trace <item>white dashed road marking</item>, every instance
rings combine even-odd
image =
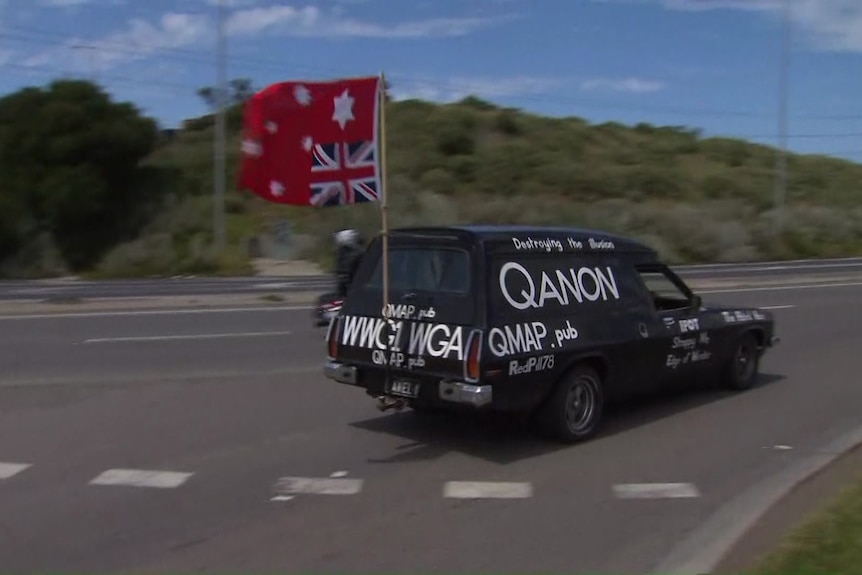
[[[0,480],[8,479],[22,472],[31,467],[31,464],[17,463],[0,462]]]
[[[289,335],[293,332],[287,331],[276,331],[274,332],[246,332],[224,333],[198,334],[176,335],[144,336],[123,337],[93,338],[83,340],[84,344],[105,343],[139,342],[158,341],[187,340],[221,339],[230,338],[266,337],[283,336]]]
[[[500,498],[504,499],[523,498],[528,498],[533,495],[532,483],[504,482],[456,481],[448,481],[444,486],[444,497],[449,498],[475,499],[488,498]]]
[[[275,483],[275,491],[280,495],[312,494],[317,495],[354,495],[360,492],[363,486],[363,481],[359,479],[333,478],[282,477]]]
[[[167,471],[124,469],[109,469],[90,481],[90,485],[113,486],[125,486],[159,488],[177,488],[187,481],[194,473]]]
[[[634,483],[630,484],[617,484],[613,488],[616,497],[627,499],[682,498],[693,498],[701,496],[698,490],[692,483]]]

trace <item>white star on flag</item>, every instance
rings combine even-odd
[[[283,195],[285,190],[284,186],[279,182],[274,180],[270,182],[270,191],[273,196],[279,197]]]
[[[272,121],[268,121],[266,124],[266,129],[270,134],[274,134],[278,131],[278,127],[276,123]]]
[[[249,139],[243,139],[241,147],[243,152],[249,156],[258,157],[262,155],[262,147],[258,141]]]
[[[340,96],[334,98],[334,110],[332,119],[338,123],[343,130],[347,122],[354,119],[352,108],[355,99],[349,95],[348,91],[346,88]]]
[[[313,140],[311,136],[305,136],[302,140],[302,146],[305,151],[311,151],[311,150],[313,146]]]
[[[298,103],[304,106],[308,106],[311,101],[311,96],[310,92],[306,86],[302,85],[299,85],[294,88],[294,97]]]

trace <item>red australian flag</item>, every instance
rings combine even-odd
[[[365,77],[312,82],[290,81],[273,84],[256,93],[245,105],[242,156],[239,172],[239,187],[275,203],[321,207],[337,206],[380,201],[382,192],[379,158],[380,77]]]

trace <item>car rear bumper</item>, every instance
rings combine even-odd
[[[327,361],[324,366],[324,375],[328,378],[340,383],[348,385],[358,385],[358,371],[356,367],[346,365],[333,361]]]
[[[464,382],[443,379],[434,381],[429,379],[425,381],[436,384],[436,392],[434,396],[435,404],[439,401],[475,407],[479,408],[488,406],[493,403],[493,390],[491,385],[475,385]],[[343,364],[329,359],[324,365],[323,370],[325,377],[342,384],[360,387],[368,389],[368,384],[363,383],[360,371],[357,367]]]

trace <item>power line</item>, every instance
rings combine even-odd
[[[101,73],[99,78],[104,81],[106,80],[119,85],[156,87],[178,94],[194,94],[200,87],[195,85],[172,82],[157,78],[143,79],[136,77]],[[862,138],[862,132],[838,132],[832,133],[825,132],[821,133],[808,133],[796,134],[788,133],[786,136],[788,140],[821,139],[845,139]],[[29,72],[38,72],[54,74],[65,74],[65,70],[56,66],[30,65],[11,63],[6,63],[4,67]],[[744,139],[753,141],[762,140],[772,140],[776,138],[776,133],[753,133],[739,132],[730,134],[715,134],[704,138],[720,138],[725,137],[737,139]]]
[[[755,119],[773,117],[772,113],[726,109],[666,106],[643,104],[613,104],[604,99],[583,98],[561,94],[518,94],[518,99],[540,102],[559,102],[588,109],[634,112],[648,112],[679,117],[692,116],[734,117]],[[150,50],[144,47],[136,49],[127,45],[100,40],[88,43],[76,39],[77,44],[97,46],[103,52],[136,56],[140,58],[158,56],[159,58],[203,63],[211,61],[212,52],[179,48],[169,48]],[[396,84],[431,88],[453,92],[469,92],[473,85],[470,81],[445,80],[395,73],[386,74]],[[225,56],[226,60],[238,64],[247,69],[276,72],[282,72],[285,68],[284,60],[261,58],[250,59],[234,56]],[[71,37],[53,32],[41,32],[36,29],[16,26],[7,28],[25,33],[6,34],[5,38],[44,43],[44,37],[35,38],[27,35],[36,34],[53,38],[55,45],[65,45]],[[862,114],[798,114],[793,119],[806,120],[835,121],[862,120]],[[344,74],[345,70],[322,66],[313,66],[291,62],[289,67],[297,73],[324,74],[332,75]]]

